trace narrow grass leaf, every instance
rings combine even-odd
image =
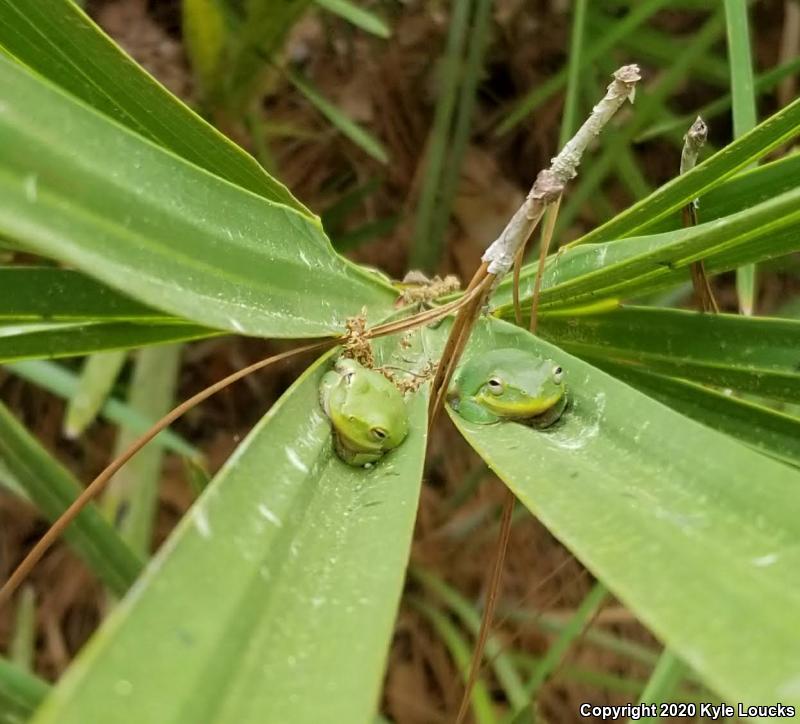
[[[389,155],[384,146],[366,129],[351,119],[342,111],[321,94],[310,82],[299,74],[294,72],[288,72],[287,74],[292,83],[315,108],[324,116],[347,138],[369,155],[384,164],[389,163]]]
[[[669,4],[669,0],[644,0],[630,8],[625,17],[616,22],[609,32],[599,37],[585,48],[580,67],[584,71],[599,59],[603,57],[625,37],[636,30],[654,14]],[[531,90],[516,103],[496,129],[496,135],[504,135],[525,119],[531,117],[534,111],[567,84],[569,69],[565,67]]]
[[[633,365],[618,364],[595,356],[592,363],[688,417],[740,440],[757,450],[784,462],[800,467],[800,419],[752,402],[734,397],[685,380],[650,373]]]
[[[47,695],[50,687],[45,681],[36,676],[22,670],[4,658],[0,656],[0,724],[22,724],[27,721],[35,709]]]
[[[224,71],[226,44],[230,30],[224,3],[219,0],[181,0],[181,25],[183,44],[203,96],[207,100],[211,99],[220,82],[220,73]]]
[[[22,486],[0,457],[0,487],[4,493],[10,493],[20,499],[30,502],[30,499]]]
[[[473,0],[455,0],[452,5],[446,47],[441,59],[438,76],[440,84],[434,116],[425,151],[423,178],[417,206],[410,266],[432,272],[440,255],[441,241],[431,236],[437,206],[439,202],[442,180],[461,78],[464,52]]]
[[[577,0],[574,4],[570,39],[566,89],[558,144],[559,148],[563,148],[576,131],[578,123],[579,102],[581,95],[581,75],[582,57],[584,52],[586,29],[586,20],[588,5],[588,0]]]
[[[316,4],[323,9],[339,16],[368,33],[384,39],[391,37],[391,28],[382,18],[375,13],[362,7],[351,0],[315,0]]]
[[[630,207],[613,219],[583,236],[573,244],[593,243],[632,236],[648,225],[678,211],[693,198],[700,197],[729,177],[800,133],[800,99],[798,99],[698,165],[691,172],[682,175],[662,186],[646,198]]]
[[[724,0],[728,46],[728,52],[730,63],[733,122],[734,137],[737,138],[752,130],[757,124],[753,72],[749,32],[748,4],[737,0]],[[741,312],[748,315],[753,313],[756,293],[756,265],[750,264],[737,268],[736,279],[736,288]]]
[[[661,703],[673,701],[676,697],[676,690],[680,685],[686,673],[686,666],[670,649],[665,649],[662,654],[640,698],[640,703],[655,704],[658,712],[655,716],[642,717],[641,721],[648,722],[655,722],[659,720]]]
[[[180,321],[123,295],[79,272],[51,267],[10,266],[0,268],[0,322],[44,322],[133,321],[141,323]]]
[[[54,521],[79,494],[81,487],[68,471],[57,462],[14,417],[6,407],[0,403],[0,456],[22,486],[32,501],[48,520]],[[122,594],[129,588],[142,568],[142,561],[121,539],[94,505],[90,503],[65,531],[65,539],[90,568],[97,575],[117,594]]]
[[[111,479],[103,495],[101,507],[114,523],[122,538],[138,553],[145,557],[149,556],[155,515],[157,511],[158,496],[164,450],[157,446],[149,446],[142,450]],[[180,365],[181,345],[168,345],[137,352],[127,400],[130,407],[148,418],[159,419],[174,406],[175,389]],[[120,429],[114,449],[115,456],[125,451],[134,441],[137,435],[129,429]]]
[[[57,363],[37,360],[30,360],[3,365],[11,373],[37,385],[63,399],[68,400],[75,394],[78,384],[78,375]],[[138,434],[145,433],[157,420],[146,417],[123,402],[112,397],[107,399],[100,411],[102,416],[108,421],[130,429]],[[197,460],[203,459],[201,453],[172,430],[166,429],[153,439],[153,444],[162,446],[184,456]]]
[[[710,315],[692,311],[644,307],[628,307],[609,312],[575,317],[543,317],[540,324],[540,334],[574,354],[612,362],[714,385],[720,388],[731,388],[788,401],[800,401],[800,321],[758,317],[744,318],[738,315]]]
[[[94,421],[99,411],[109,394],[126,360],[127,354],[123,349],[110,352],[93,354],[85,360],[78,381],[78,385],[75,395],[69,399],[64,417],[63,429],[65,437],[76,438]]]
[[[679,138],[698,115],[707,120],[712,119],[728,111],[731,107],[732,99],[730,93],[719,98],[686,115],[675,116],[668,119],[658,119],[648,128],[641,133],[634,139],[637,144],[662,135],[674,135]],[[776,66],[755,77],[754,89],[760,93],[771,90],[783,80],[800,72],[800,56]]]
[[[585,684],[608,691],[638,696],[644,688],[646,682],[631,676],[616,675],[605,671],[590,669],[565,663],[558,670],[559,678]],[[531,674],[536,670],[542,658],[521,653],[514,656],[520,667]],[[691,697],[688,691],[687,696]]]
[[[123,322],[106,324],[84,323],[70,323],[0,326],[0,361],[4,363],[29,359],[50,359],[81,356],[109,350],[121,350],[180,341],[187,341],[219,336],[220,332],[193,324],[138,324]]]
[[[37,632],[36,627],[36,608],[35,591],[31,585],[25,584],[20,590],[16,598],[12,636],[9,651],[11,662],[21,670],[28,672],[33,670]]]
[[[238,4],[239,21],[229,38],[226,70],[223,80],[223,96],[228,107],[234,113],[241,112],[257,95],[263,86],[265,76],[269,71],[288,34],[312,4],[312,0],[244,0]]]
[[[617,159],[623,148],[629,147],[636,134],[653,118],[662,114],[666,99],[684,82],[687,75],[699,64],[704,53],[716,43],[723,30],[723,17],[717,10],[691,37],[691,42],[684,45],[683,52],[675,56],[675,60],[656,80],[652,85],[637,92],[635,107],[632,116],[618,131],[609,142],[604,143],[602,152],[583,172],[578,183],[568,195],[559,216],[559,224],[555,232],[568,228],[584,204],[601,186],[603,181],[616,164]]]
[[[578,638],[608,597],[608,591],[601,582],[597,582],[586,596],[558,637],[549,646],[547,651],[538,664],[526,686],[529,695],[535,699],[538,695],[542,686],[556,670],[569,648]]]
[[[645,25],[633,32],[626,34],[615,49],[643,64],[655,66],[661,70],[671,65],[676,59],[675,47],[681,40],[673,33],[662,31],[653,26]],[[702,55],[691,74],[692,82],[700,81],[727,90],[729,86],[729,75],[728,64],[725,58],[720,58],[712,49]],[[604,37],[614,30],[620,19],[611,17],[601,12],[593,12],[590,17],[593,34],[600,37]]]
[[[451,139],[442,173],[441,183],[425,245],[426,269],[433,269],[437,267],[445,247],[447,228],[450,222],[452,209],[462,175],[463,162],[471,136],[473,119],[479,85],[482,78],[491,22],[491,12],[493,0],[475,0],[472,23],[468,39],[466,55],[463,65],[463,74],[459,81],[460,88]]]
[[[471,651],[467,642],[461,633],[447,616],[439,610],[423,601],[412,598],[411,603],[429,622],[437,635],[441,638],[446,647],[465,679],[469,668]],[[485,682],[480,678],[474,683],[470,696],[472,711],[476,724],[495,724],[497,720],[493,711],[492,702]]]
[[[430,571],[415,566],[410,569],[411,576],[420,583],[458,616],[474,637],[478,636],[481,620],[480,612],[443,580]],[[529,699],[523,683],[509,654],[497,637],[490,635],[485,646],[485,659],[491,666],[509,702],[515,710],[525,706]]]

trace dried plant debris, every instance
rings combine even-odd
[[[375,360],[370,341],[366,335],[367,329],[366,308],[362,308],[361,314],[348,318],[345,323],[345,340],[343,344],[343,355],[354,360],[366,368],[373,369],[375,365]]]
[[[413,270],[408,272],[400,283],[395,285],[403,291],[396,303],[397,308],[419,303],[427,304],[444,295],[460,289],[460,281],[456,275],[448,275],[443,278],[437,275],[429,279],[422,271]]]

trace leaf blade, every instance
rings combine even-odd
[[[0,140],[10,149],[0,170],[0,229],[33,251],[60,259],[125,293],[168,312],[215,327],[246,334],[287,337],[326,336],[341,330],[347,317],[357,314],[364,305],[381,317],[390,311],[393,294],[389,286],[335,254],[316,220],[244,190],[173,156],[71,99],[12,62],[0,56],[0,74],[6,99],[0,113]],[[36,155],[25,151],[34,146]]]
[[[593,243],[634,235],[647,225],[655,222],[678,210],[692,199],[699,197],[733,174],[749,165],[800,132],[800,98],[784,108],[697,166],[690,172],[674,179],[614,218],[585,235],[571,245]]]
[[[76,4],[66,0],[42,0],[22,7],[13,0],[1,0],[0,8],[0,44],[21,61],[64,89],[115,120],[203,168],[276,202],[285,204],[309,216],[313,216],[282,184],[265,173],[254,159],[198,116],[131,60]]]
[[[16,419],[5,406],[0,403],[0,453],[6,465],[34,503],[52,523],[77,496],[81,488],[68,471],[60,465]],[[65,538],[93,571],[116,593],[121,594],[132,584],[142,567],[142,561],[120,538],[94,505],[89,504],[65,531]]]
[[[767,699],[800,701],[794,663],[800,653],[800,639],[788,613],[797,609],[800,587],[787,584],[787,577],[797,578],[798,539],[795,521],[800,511],[799,474],[683,417],[558,350],[506,324],[495,321],[481,329],[474,342],[473,355],[482,349],[517,346],[554,359],[567,370],[573,405],[560,427],[544,433],[512,423],[478,426],[450,414],[460,431],[532,512],[628,605],[648,626],[723,695],[751,704]],[[713,627],[702,613],[711,607],[715,610]],[[758,628],[741,627],[742,620],[758,620]],[[755,525],[752,516],[761,515],[766,523]],[[753,479],[763,484],[754,496]]]
[[[371,470],[351,468],[337,459],[331,449],[330,426],[318,406],[318,388],[328,357],[313,365],[263,419],[209,487],[147,571],[136,593],[123,601],[32,720],[64,724],[111,716],[115,722],[221,721],[263,722],[265,710],[275,722],[367,721],[374,712],[409,548],[419,490],[425,440],[426,394],[417,394],[408,404],[413,425],[406,441]],[[127,683],[120,692],[114,689],[121,675]],[[379,548],[373,544],[377,536],[389,543]],[[148,696],[126,696],[146,689]]]

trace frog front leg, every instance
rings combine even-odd
[[[525,420],[521,420],[523,423],[535,428],[541,429],[549,427],[559,420],[568,405],[568,398],[564,395],[556,404],[540,415]]]

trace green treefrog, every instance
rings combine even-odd
[[[388,451],[400,445],[408,434],[408,414],[402,393],[385,377],[375,370],[368,369],[351,359],[340,357],[336,362],[333,369],[324,375],[320,387],[320,404],[332,423],[335,450],[343,461],[354,466],[369,466],[377,461]]]
[[[501,348],[473,358],[462,365],[455,373],[447,398],[452,408],[463,418],[474,423],[489,424],[504,420],[512,420],[541,428],[551,425],[559,419],[567,405],[566,387],[563,381],[563,369],[554,361],[538,357],[529,352],[513,348]]]

